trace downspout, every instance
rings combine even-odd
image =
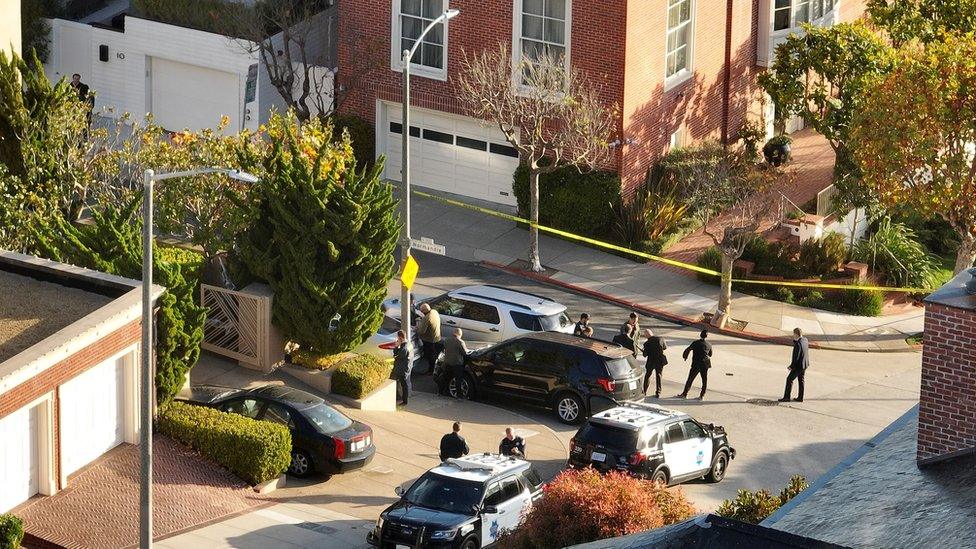
[[[734,0],[727,0],[726,15],[726,27],[724,80],[723,85],[722,117],[721,140],[724,148],[729,145],[730,96],[731,80],[732,35],[733,23],[733,6]]]

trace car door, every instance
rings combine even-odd
[[[556,387],[562,384],[562,380],[567,377],[567,370],[575,367],[578,356],[573,349],[549,343],[537,343],[530,347],[519,369],[519,383],[524,387],[524,391],[532,398],[547,401]]]
[[[463,330],[463,337],[466,341],[475,342],[496,342],[502,339],[501,319],[499,309],[493,305],[469,300],[459,299],[462,304],[459,321],[459,325]]]
[[[449,335],[454,328],[461,326],[461,320],[460,316],[464,306],[464,301],[445,294],[427,302],[431,308],[435,310],[439,313],[441,326],[441,333],[442,337]]]
[[[682,424],[685,437],[685,443],[687,446],[687,453],[690,472],[707,470],[711,467],[712,447],[713,441],[706,433],[704,429],[696,422],[692,420],[684,420]]]
[[[531,497],[528,489],[520,483],[516,475],[512,475],[490,485],[486,494],[482,517],[482,547],[495,542],[504,531],[515,529],[520,523],[524,513],[527,513],[531,503]]]
[[[685,434],[681,422],[675,422],[668,425],[665,430],[665,437],[663,447],[665,462],[669,469],[671,478],[679,477],[691,472],[692,468],[688,465],[687,446],[685,443]]]
[[[297,413],[286,407],[278,403],[269,403],[260,419],[283,425],[287,427],[291,433],[293,447],[301,448],[307,450],[313,447],[306,431],[299,428],[299,423],[302,418],[296,418]]]

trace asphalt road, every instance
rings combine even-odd
[[[919,352],[879,354],[817,350],[811,352],[812,365],[807,374],[805,403],[776,404],[782,394],[791,347],[750,341],[719,335],[709,336],[715,350],[706,398],[703,402],[670,398],[680,392],[689,369],[680,356],[684,347],[697,338],[698,328],[686,327],[642,315],[639,323],[667,339],[670,364],[664,370],[663,397],[655,403],[686,412],[699,420],[725,426],[737,454],[724,481],[717,485],[694,481],[683,488],[699,509],[711,511],[727,498],[734,497],[737,490],[767,488],[776,494],[794,474],[802,474],[811,482],[917,403],[920,368]],[[623,308],[471,263],[419,252],[420,273],[413,293],[418,296],[431,296],[467,285],[488,283],[544,295],[566,305],[571,318],[575,320],[581,312],[588,312],[597,337],[610,339],[630,312]],[[551,428],[566,444],[577,429],[559,423],[549,410],[498,400],[487,402],[528,417]],[[433,391],[433,384],[427,376],[415,376],[414,390]],[[390,283],[390,295],[399,295],[399,282]],[[690,394],[698,394],[697,381]]]

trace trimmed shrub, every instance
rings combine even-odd
[[[326,355],[317,354],[303,349],[299,349],[294,351],[289,355],[292,363],[312,369],[323,370],[327,370],[338,364],[349,356],[345,353]]]
[[[392,366],[371,355],[361,355],[341,363],[336,369],[332,377],[332,392],[353,398],[360,399],[371,393],[391,376]]]
[[[681,489],[671,490],[658,487],[648,481],[617,472],[602,475],[591,468],[581,470],[568,470],[561,473],[544,487],[544,497],[533,506],[518,529],[504,532],[497,542],[500,547],[522,549],[535,549],[558,548],[645,531],[687,520],[697,513]]]
[[[176,264],[180,265],[184,274],[188,279],[197,280],[201,278],[205,260],[203,255],[197,251],[173,246],[158,246],[158,259],[167,263]]]
[[[831,301],[837,305],[837,309],[848,314],[863,316],[879,316],[882,312],[883,306],[884,294],[880,291],[859,289],[855,290],[843,291],[836,295]]]
[[[700,267],[720,272],[722,268],[722,255],[717,247],[712,246],[704,251],[696,260],[696,264]],[[696,273],[697,278],[701,281],[717,285],[720,281],[719,276],[700,273]]]
[[[848,253],[844,236],[838,233],[832,232],[819,239],[812,239],[803,243],[800,248],[798,261],[801,272],[808,276],[817,276],[835,272],[847,257]]]
[[[804,477],[795,474],[791,479],[788,485],[780,492],[779,496],[774,496],[766,489],[753,492],[746,490],[739,490],[735,499],[731,500],[725,500],[715,513],[720,516],[754,524],[760,523],[809,486]]]
[[[648,182],[650,187],[660,189],[674,189],[680,192],[689,187],[691,182],[698,181],[704,176],[720,171],[720,165],[728,160],[728,154],[718,142],[710,141],[691,147],[673,149],[658,160],[648,174]]]
[[[2,514],[0,517],[0,549],[18,549],[24,537],[24,528],[22,519],[11,514]]]
[[[540,176],[539,215],[541,224],[585,236],[603,237],[610,234],[614,218],[613,207],[621,202],[621,181],[618,174],[607,171],[597,171],[582,173],[574,166],[566,166]],[[513,191],[517,200],[519,216],[529,218],[529,170],[521,164],[514,173]]]
[[[350,114],[337,114],[333,116],[334,131],[333,135],[336,143],[341,143],[343,131],[347,131],[353,148],[353,153],[359,169],[370,168],[375,164],[375,132],[373,126],[361,117]]]
[[[279,476],[290,465],[292,441],[290,432],[285,426],[271,422],[255,420],[238,414],[226,413],[215,409],[179,402],[172,402],[160,410],[156,425],[159,431],[194,449],[227,468],[250,484],[255,485]]]

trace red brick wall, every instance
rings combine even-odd
[[[967,310],[930,303],[926,305],[925,322],[925,339],[922,357],[922,362],[917,459],[923,461],[970,449],[976,448],[976,351],[976,311]]]

